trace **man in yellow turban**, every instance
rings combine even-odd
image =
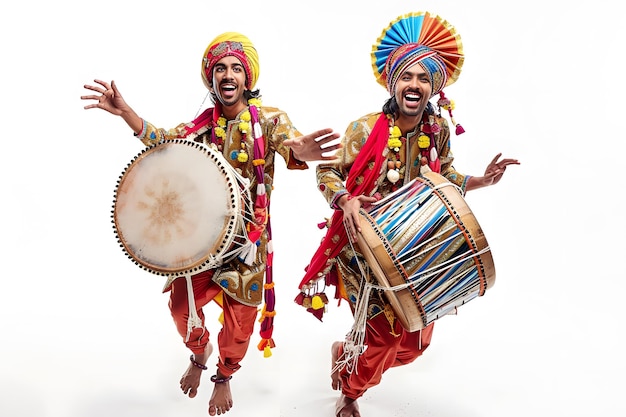
[[[160,128],[139,117],[125,101],[114,82],[95,81],[96,85],[84,85],[88,89],[99,94],[82,95],[82,99],[97,101],[84,108],[99,108],[121,117],[147,147],[156,146],[164,141],[182,139],[199,142],[220,152],[233,170],[250,181],[249,190],[255,211],[246,224],[247,238],[246,250],[227,260],[218,268],[211,268],[181,279],[168,279],[163,292],[170,291],[169,307],[177,329],[184,342],[191,352],[190,362],[180,381],[181,390],[190,397],[196,396],[202,372],[212,351],[211,334],[206,325],[202,307],[213,300],[223,308],[223,325],[217,336],[219,354],[215,373],[211,378],[214,388],[209,404],[209,415],[219,415],[229,411],[233,404],[229,382],[248,349],[259,306],[264,303],[262,310],[259,350],[269,357],[274,343],[272,336],[274,312],[274,284],[272,274],[272,252],[269,203],[274,175],[274,160],[277,153],[286,161],[288,169],[307,169],[306,161],[323,160],[334,160],[334,153],[341,145],[331,143],[340,136],[329,129],[323,129],[304,136],[294,126],[285,112],[277,108],[262,106],[259,91],[254,89],[259,76],[259,61],[257,52],[252,43],[246,36],[232,31],[217,36],[206,48],[201,60],[201,76],[214,104],[192,121],[168,130]]]

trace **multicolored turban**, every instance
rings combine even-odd
[[[241,62],[244,68],[246,76],[246,89],[252,90],[256,84],[260,73],[258,53],[249,38],[237,32],[227,32],[218,36],[209,44],[204,53],[202,63],[201,74],[205,87],[210,88],[210,82],[212,79],[213,68],[218,61],[227,56],[233,56],[238,58]]]
[[[430,83],[432,88],[431,97],[439,93],[447,83],[448,77],[443,60],[438,56],[436,52],[426,46],[415,43],[409,43],[396,48],[389,56],[385,66],[381,75],[386,81],[388,91],[393,96],[396,84],[401,75],[409,68],[417,63],[422,67],[430,79]]]
[[[416,12],[400,16],[390,23],[384,30],[371,49],[372,65],[377,82],[387,88],[390,94],[394,94],[395,86],[401,74],[412,65],[419,63],[429,75],[431,82],[433,96],[458,79],[464,60],[463,50],[460,37],[449,23],[438,16],[434,16],[427,12]]]

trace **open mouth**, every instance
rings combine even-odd
[[[222,96],[231,97],[236,93],[237,87],[236,85],[231,83],[226,83],[228,84],[222,84],[220,89],[222,94]]]
[[[404,99],[409,102],[418,102],[421,100],[421,96],[419,93],[409,92],[404,95]]]

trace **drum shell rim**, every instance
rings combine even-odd
[[[438,173],[430,172],[413,180],[421,182],[433,189],[458,226],[463,232],[466,242],[471,242],[470,246],[475,253],[487,249],[484,253],[472,256],[479,275],[480,285],[479,296],[484,295],[485,291],[493,286],[495,282],[495,268],[492,255],[485,236],[475,216],[455,186]],[[393,252],[393,248],[379,228],[375,220],[366,210],[361,209],[361,232],[357,234],[357,240],[360,249],[378,280],[384,286],[392,287],[405,284],[407,274],[402,265],[394,260],[389,254],[389,250]],[[429,324],[423,304],[411,286],[398,291],[385,291],[385,294],[402,326],[407,330],[411,332],[425,328]],[[475,226],[476,236],[472,232],[468,238],[468,226]]]
[[[168,146],[183,145],[198,149],[206,154],[208,159],[212,160],[233,190],[246,193],[249,201],[249,190],[237,189],[237,179],[230,166],[221,153],[200,143],[187,140],[177,139],[162,141],[144,149],[129,162],[118,179],[114,193],[113,207],[111,216],[115,235],[124,252],[135,264],[153,274],[161,276],[180,276],[198,273],[221,264],[219,257],[233,246],[235,230],[242,227],[241,220],[238,216],[246,196],[235,192],[231,197],[232,208],[233,212],[224,222],[224,229],[219,236],[219,247],[213,251],[207,251],[206,255],[187,265],[176,267],[160,266],[137,256],[127,242],[123,239],[124,233],[121,229],[117,216],[118,196],[128,174],[144,159],[153,153],[161,151]]]

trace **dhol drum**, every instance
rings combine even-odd
[[[411,332],[419,330],[478,296],[482,296],[495,282],[495,271],[493,259],[486,239],[477,221],[458,188],[436,172],[427,172],[374,204],[368,211],[361,209],[361,224],[362,232],[358,234],[358,244],[374,275],[383,289],[398,319],[404,328]]]
[[[171,140],[146,148],[129,163],[117,182],[112,213],[113,227],[121,247],[131,260],[144,269],[152,273],[170,278],[195,273],[218,266],[237,255],[246,241],[245,220],[251,216],[251,200],[246,181],[227,162],[219,152],[199,143],[183,140]]]

